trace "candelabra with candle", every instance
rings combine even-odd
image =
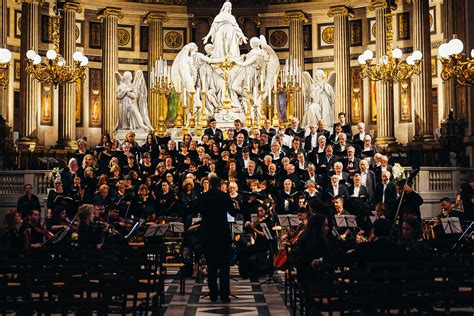
[[[251,127],[252,125],[251,105],[251,91],[249,88],[245,90],[247,97],[247,112],[246,119],[245,123],[246,127]]]
[[[154,93],[158,94],[158,125],[157,132],[159,136],[163,136],[166,130],[164,122],[164,111],[166,96],[171,92],[172,86],[170,79],[170,69],[167,65],[166,60],[160,59],[155,62],[155,67],[152,67],[152,72],[150,90],[153,94]]]
[[[189,122],[187,120],[187,99],[188,97],[186,89],[184,89],[183,95],[183,99],[184,101],[182,105],[182,110],[183,124],[182,133],[183,137],[184,135],[188,134],[187,124],[185,123]]]
[[[183,126],[183,117],[182,112],[183,114],[183,108],[181,100],[182,91],[181,93],[180,89],[179,87],[177,91],[176,91],[178,98],[178,105],[177,114],[175,122],[175,127],[178,128],[182,128]]]
[[[189,127],[191,128],[195,128],[196,126],[196,122],[194,114],[194,97],[196,92],[192,91],[194,92],[189,92],[190,96],[191,96],[189,104],[189,116],[190,114],[189,121]]]
[[[472,49],[470,53],[471,57],[464,53],[464,43],[455,35],[448,43],[444,43],[439,46],[438,52],[443,68],[441,74],[441,79],[445,82],[453,77],[460,86],[469,86],[474,85],[474,49]]]
[[[207,95],[207,91],[204,90],[200,92],[201,96],[202,107],[201,110],[201,115],[200,124],[201,128],[203,128],[207,127],[207,120],[206,107]]]
[[[280,73],[278,77],[275,78],[275,84],[277,92],[282,92],[286,93],[287,97],[287,110],[286,117],[289,122],[294,116],[294,94],[301,91],[302,69],[298,65],[297,60],[291,58],[286,60],[284,68]]]
[[[278,127],[280,122],[279,123],[278,112],[278,88],[276,84],[273,90],[274,99],[273,112],[272,124],[274,127]]]
[[[264,109],[265,105],[265,101],[264,96],[265,90],[261,89],[260,91],[259,89],[260,103],[260,119],[259,121],[257,120],[257,116],[255,115],[256,119],[255,117],[256,122],[257,122],[260,122],[256,124],[260,124],[260,126],[263,126],[264,123],[266,118],[265,115],[265,111]]]

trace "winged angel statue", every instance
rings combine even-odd
[[[328,81],[324,80],[325,74],[323,70],[319,69],[316,72],[316,78],[314,81],[309,73],[305,71],[302,77],[305,112],[301,125],[307,128],[311,126],[317,126],[318,121],[323,120],[325,128],[329,130],[333,125],[334,116],[335,96],[334,89],[336,77],[336,73],[332,72],[329,76]]]
[[[154,130],[149,118],[147,104],[147,89],[145,79],[142,71],[138,69],[135,73],[135,78],[133,79],[131,71],[125,71],[123,76],[118,72],[115,73],[117,83],[116,96],[119,101],[119,118],[115,130],[121,129],[132,130],[142,129],[146,131],[152,131]]]

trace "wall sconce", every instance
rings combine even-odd
[[[6,48],[0,48],[0,85],[4,87],[5,88],[8,84],[8,70],[12,55],[10,51]]]

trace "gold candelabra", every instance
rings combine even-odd
[[[441,44],[438,51],[443,67],[441,74],[441,79],[445,82],[453,77],[460,86],[470,86],[474,84],[474,48],[471,52],[471,59],[464,52],[463,54],[464,46],[463,42],[455,37],[447,43]]]
[[[260,103],[260,119],[261,120],[257,121],[257,117],[256,120],[258,123],[259,121],[260,126],[264,126],[263,125],[266,119],[265,114],[265,108],[264,110],[265,104],[265,100],[263,96],[264,96],[265,90],[261,89],[260,91],[259,89]]]
[[[287,111],[286,116],[288,123],[294,116],[294,94],[301,91],[301,86],[298,79],[299,75],[288,76],[286,81],[277,80],[279,81],[275,86],[274,93],[283,92],[287,94]],[[278,115],[276,115],[276,120],[275,119],[275,114],[274,115],[272,124],[275,126],[278,126],[274,124],[280,124],[275,122],[278,120]],[[277,113],[277,98],[274,104],[274,114]]]
[[[196,121],[194,115],[194,98],[195,92],[189,92],[190,96],[191,96],[189,104],[189,116],[190,114],[189,121],[189,127],[191,128],[195,128],[196,126]]]
[[[222,69],[224,75],[225,85],[224,100],[222,100],[223,109],[227,110],[231,109],[232,105],[232,102],[229,96],[229,81],[228,74],[230,70],[234,67],[234,62],[229,60],[227,56],[226,56],[223,61],[219,64],[220,69]]]
[[[12,55],[10,51],[8,49],[4,48],[0,48],[0,85],[4,87],[5,88],[8,84],[8,70]]]
[[[175,123],[175,127],[178,128],[182,128],[183,126],[183,108],[182,104],[181,99],[182,92],[178,90],[176,93],[177,93],[178,99],[178,104],[177,115]]]
[[[276,85],[273,90],[274,99],[273,112],[272,124],[274,127],[278,127],[280,123],[279,121],[278,114],[278,88]]]
[[[33,76],[37,80],[44,83],[50,84],[56,87],[60,84],[74,83],[79,79],[84,80],[86,76],[85,72],[87,68],[88,58],[79,51],[77,51],[72,55],[73,63],[69,65],[67,60],[59,53],[60,41],[60,22],[61,18],[56,4],[55,9],[55,14],[53,17],[52,29],[53,49],[47,50],[46,57],[43,62],[41,57],[35,50],[30,50],[25,54],[28,59],[28,64],[25,69],[26,73]]]
[[[247,112],[246,119],[245,123],[246,127],[251,127],[252,125],[251,107],[251,90],[249,89],[246,90],[247,98]]]
[[[363,54],[359,56],[358,60],[361,66],[361,71],[360,75],[362,79],[367,78],[372,81],[381,81],[391,85],[395,82],[409,82],[411,77],[414,75],[419,75],[421,72],[421,65],[422,53],[417,50],[414,52],[403,61],[402,56],[403,52],[398,48],[393,49],[393,36],[392,19],[394,15],[393,13],[385,13],[386,25],[387,53],[379,58],[379,63],[376,63],[373,58],[374,56],[372,50],[366,50]]]
[[[166,127],[164,123],[164,111],[166,100],[166,96],[171,92],[172,86],[171,82],[169,82],[168,77],[165,72],[165,74],[160,76],[156,79],[152,79],[152,84],[150,88],[150,92],[158,94],[158,112],[159,112],[157,132],[159,136],[163,136],[166,131]]]
[[[200,125],[201,128],[205,128],[207,125],[207,120],[206,107],[207,91],[200,91],[202,103]]]

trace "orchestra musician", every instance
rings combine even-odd
[[[83,249],[92,248],[100,249],[102,246],[102,240],[103,230],[96,222],[96,213],[93,205],[89,204],[85,204],[80,206],[78,210],[79,224],[78,230],[79,242],[79,247]]]

